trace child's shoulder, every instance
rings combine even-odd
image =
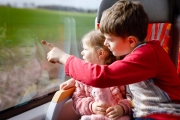
[[[161,46],[161,42],[158,40],[153,40],[151,41],[147,41],[146,44],[147,47],[145,47],[146,49],[152,52],[156,52],[161,54],[165,53],[166,54],[169,52],[165,50],[167,49],[163,48],[163,46]],[[152,49],[153,51],[150,50]],[[149,49],[150,47],[151,49]]]
[[[158,40],[150,40],[152,41],[147,41],[145,42],[146,44],[155,45],[155,44],[159,46],[160,46],[160,41]]]
[[[159,40],[151,40],[153,41],[148,41],[143,44],[139,46],[138,47],[135,51],[137,50],[138,51],[144,51],[140,53],[144,54],[143,53],[147,55],[148,54],[156,53],[156,52],[160,50],[160,51],[164,49],[163,48],[160,44]]]

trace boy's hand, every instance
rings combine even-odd
[[[107,109],[106,105],[100,104],[102,103],[94,102],[92,105],[92,110],[95,114],[99,114],[104,115],[106,114],[106,107]]]
[[[41,42],[50,49],[50,51],[47,55],[47,58],[49,62],[54,63],[58,63],[65,64],[67,59],[71,56],[60,49],[43,40]]]
[[[72,78],[66,81],[61,84],[60,85],[60,89],[61,89],[65,90],[70,88],[74,86],[75,86],[75,80]]]
[[[117,105],[113,106],[112,106],[108,108],[107,109],[106,111],[107,115],[106,113],[107,117],[108,117],[112,120],[116,120],[123,116],[124,112],[123,108],[121,107],[123,106]]]

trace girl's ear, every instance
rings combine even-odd
[[[101,47],[98,51],[98,58],[101,59],[105,57],[106,55],[106,53],[104,49],[102,48]]]
[[[129,45],[133,48],[137,46],[138,42],[137,38],[133,36],[130,36],[126,39],[128,39]]]

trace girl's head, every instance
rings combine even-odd
[[[89,62],[95,64],[100,64],[100,65],[104,64],[108,65],[115,61],[116,59],[116,58],[108,48],[108,47],[104,45],[105,38],[103,34],[98,30],[93,30],[91,31],[84,36],[82,40],[83,51],[81,53],[83,57],[83,59],[87,62]]]
[[[16,55],[16,58],[17,56],[19,60],[20,58],[22,63],[22,61],[27,62],[42,55],[43,56],[44,56],[42,50],[43,49],[41,46],[41,50],[39,50],[40,44],[38,42],[38,38],[36,36],[31,30],[27,29],[20,29],[16,31],[13,35],[11,45]],[[41,53],[37,55],[38,52],[42,52]]]

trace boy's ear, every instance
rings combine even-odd
[[[129,45],[134,48],[136,45],[137,47],[138,42],[136,37],[132,36],[129,36],[128,39]]]

